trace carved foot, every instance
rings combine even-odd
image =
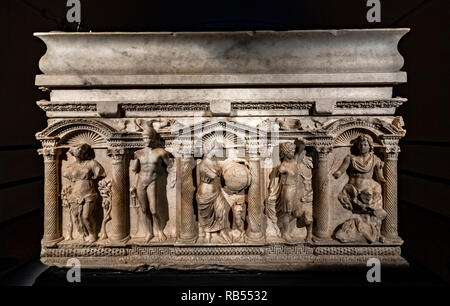
[[[90,243],[94,243],[97,239],[97,237],[95,235],[91,234],[87,236],[86,241]]]
[[[283,239],[287,242],[292,242],[293,238],[292,236],[287,233],[284,233],[282,236]]]
[[[226,243],[231,243],[232,241],[230,237],[226,231],[225,230],[221,230],[220,233],[220,237],[224,240],[225,240]]]
[[[310,224],[311,225],[307,225],[307,235],[305,239],[305,242],[308,243],[313,243],[313,242],[312,225]]]
[[[211,243],[211,238],[212,236],[210,232],[207,232],[205,235],[205,239],[207,243]]]
[[[163,232],[159,232],[155,238],[156,241],[160,242],[164,242],[167,238]]]
[[[379,240],[381,243],[392,244],[403,244],[403,240],[398,236],[394,237],[390,237],[380,236]]]
[[[243,242],[245,243],[247,239],[244,231],[240,231],[235,229],[231,233],[232,242]]]
[[[150,243],[150,242],[153,238],[154,237],[153,234],[147,234],[144,238],[144,243]]]

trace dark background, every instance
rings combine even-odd
[[[2,132],[0,144],[0,279],[19,273],[22,266],[39,258],[43,216],[43,163],[36,150],[40,147],[33,135],[46,127],[45,113],[36,106],[35,101],[49,97],[34,86],[34,76],[40,73],[37,62],[45,52],[44,43],[32,36],[33,32],[58,30],[73,31],[115,31],[199,31],[238,30],[279,30],[408,27],[412,29],[400,42],[399,49],[405,60],[404,70],[408,72],[408,83],[395,87],[394,96],[408,97],[408,102],[399,108],[398,114],[404,116],[408,135],[400,142],[402,151],[399,156],[399,232],[405,242],[402,248],[404,255],[414,267],[419,267],[430,276],[450,283],[450,203],[449,199],[450,169],[450,111],[448,95],[450,0],[381,0],[381,23],[369,23],[366,19],[366,0],[325,1],[319,0],[265,3],[260,1],[215,1],[201,2],[192,0],[178,3],[171,1],[141,1],[81,0],[81,25],[66,23],[66,0],[5,0],[0,3],[1,58],[2,62],[0,100],[1,113],[0,128]]]

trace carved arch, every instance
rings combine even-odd
[[[370,118],[372,119],[363,120],[358,118],[345,118],[334,122],[324,128],[325,133],[333,136],[333,147],[351,146],[351,141],[361,135],[366,134],[371,136],[376,146],[381,146],[382,144],[381,137],[388,135],[401,135],[403,131],[394,126],[379,119]]]
[[[116,133],[115,129],[104,123],[99,121],[86,119],[71,119],[69,120],[63,120],[51,125],[42,131],[36,134],[36,138],[39,140],[43,140],[51,138],[56,140],[55,143],[56,146],[67,146],[77,141],[82,141],[89,142],[90,145],[94,147],[106,147],[110,138]]]
[[[192,140],[192,152],[198,152],[198,150],[208,148],[214,139],[218,139],[223,142],[224,146],[229,149],[231,148],[241,150],[245,150],[246,140],[249,137],[258,135],[258,129],[256,128],[247,126],[239,123],[228,121],[217,121],[215,122],[204,122],[198,126],[194,125],[184,129],[184,132],[179,135],[177,139]]]

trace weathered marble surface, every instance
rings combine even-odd
[[[404,61],[397,50],[397,42],[409,29],[372,29],[370,30],[326,30],[277,32],[267,31],[245,32],[155,33],[65,33],[60,32],[36,33],[47,45],[47,52],[40,62],[40,68],[45,75],[37,76],[37,85],[60,86],[67,85],[90,86],[113,85],[136,85],[191,84],[197,85],[214,84],[337,84],[345,83],[354,84],[375,84],[398,83],[406,81],[406,74],[400,71]]]
[[[126,269],[174,267],[180,269],[227,268],[277,270],[306,269],[318,266],[342,266],[365,265],[368,258],[378,257],[383,264],[397,266],[407,264],[400,254],[401,240],[397,232],[397,174],[398,140],[405,135],[403,119],[394,113],[407,99],[392,96],[392,86],[406,81],[406,72],[400,71],[404,60],[397,50],[398,41],[409,29],[373,29],[369,30],[321,30],[317,31],[200,33],[35,33],[47,45],[47,51],[40,61],[41,74],[36,76],[36,85],[50,90],[50,101],[37,101],[48,117],[48,127],[35,136],[41,141],[45,167],[44,233],[41,258],[45,264],[64,266],[68,258],[77,257],[85,267]],[[363,149],[360,139],[366,139]]]

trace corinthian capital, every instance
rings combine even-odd
[[[60,153],[60,149],[59,148],[49,147],[43,147],[45,148],[38,149],[38,154],[43,156],[45,162],[46,161],[56,161]]]
[[[400,137],[398,136],[382,136],[382,142],[383,146],[382,151],[387,154],[395,156],[400,152],[400,148],[398,144]]]
[[[333,147],[333,138],[330,136],[323,136],[319,137],[309,138],[309,143],[314,149],[319,158],[324,157],[332,151]]]
[[[125,160],[128,155],[128,150],[124,148],[109,148],[107,151],[107,155],[111,157],[114,161],[120,161]]]

